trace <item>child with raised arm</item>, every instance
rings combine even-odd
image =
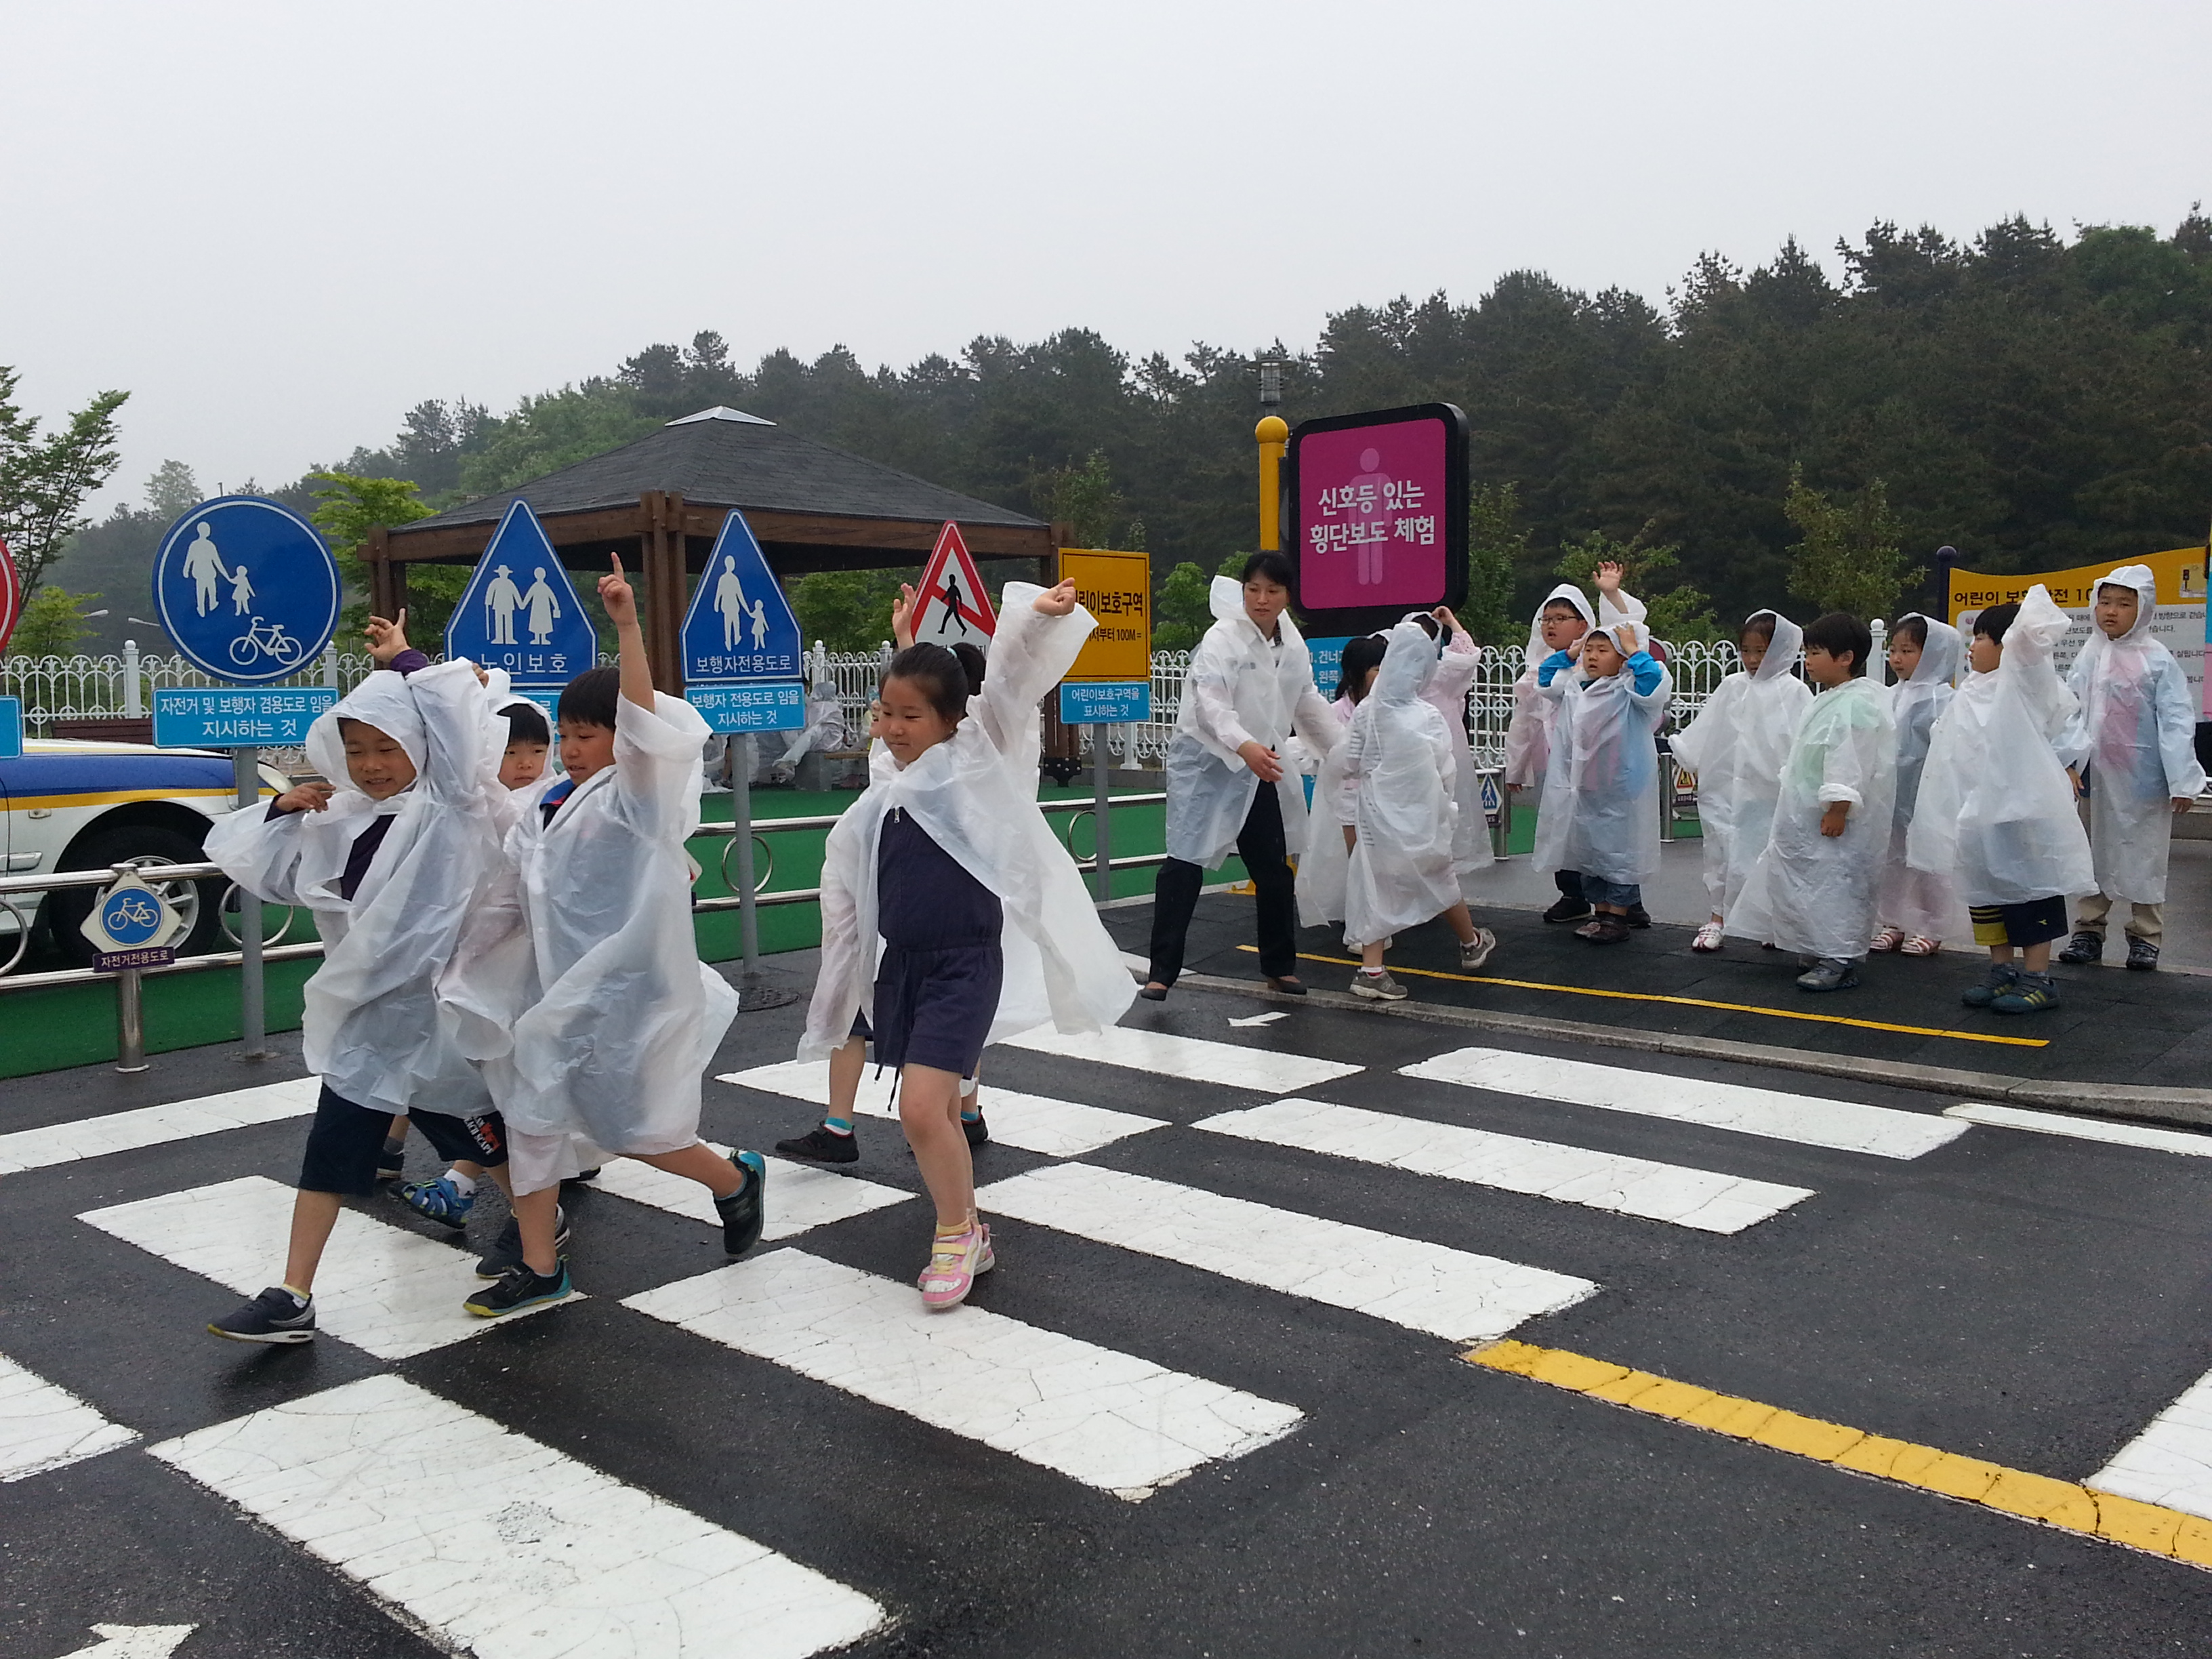
[[[1970,908],[1973,936],[1991,955],[1986,976],[1961,993],[1964,1005],[2014,1015],[2045,1011],[2058,1006],[2057,983],[2047,970],[2053,942],[2066,933],[2066,896],[2084,890],[2094,880],[2090,852],[2058,747],[2076,710],[2074,696],[2057,674],[2052,658],[2070,623],[2039,583],[2020,602],[1986,608],[1975,617],[1969,654],[1972,672],[1935,726],[1908,840],[1908,855],[1914,868],[1947,877]]]
[[[1597,566],[1595,580],[1600,597],[1595,612],[1577,584],[1562,582],[1547,596],[1533,618],[1522,672],[1513,684],[1514,708],[1505,741],[1504,781],[1514,792],[1544,789],[1553,734],[1561,704],[1544,695],[1543,665],[1547,661],[1576,662],[1585,633],[1600,623],[1622,620],[1641,622],[1647,613],[1644,605],[1622,590],[1620,565],[1609,562]],[[1553,872],[1560,897],[1543,915],[1545,922],[1582,921],[1593,915],[1577,871],[1564,868]],[[1631,926],[1649,926],[1649,917],[1639,902],[1630,913]]]
[[[1558,706],[1534,850],[1536,868],[1571,872],[1595,914],[1575,932],[1589,943],[1607,945],[1625,941],[1641,903],[1641,884],[1658,870],[1658,771],[1656,738],[1671,696],[1671,677],[1649,653],[1649,636],[1639,622],[1619,620],[1591,630],[1583,638],[1578,664],[1562,651],[1540,665],[1539,688]]]
[[[1877,916],[1881,925],[1869,947],[1875,952],[1897,951],[1913,957],[1934,957],[1947,936],[1958,936],[1952,917],[1962,909],[1948,872],[1916,870],[1908,860],[1909,836],[1935,726],[1950,704],[1965,653],[1965,643],[1956,628],[1919,612],[1899,617],[1889,636],[1888,662],[1898,680],[1889,693],[1897,733],[1898,772],[1891,845],[1879,888]]]
[[[1823,616],[1803,630],[1806,678],[1824,690],[1804,711],[1790,747],[1769,837],[1726,924],[1727,932],[1798,953],[1802,969],[1796,983],[1808,993],[1854,988],[1875,931],[1875,890],[1890,840],[1896,775],[1895,728],[1885,690],[1864,676],[1873,642],[1866,623],[1837,611]]]
[[[1707,953],[1722,949],[1725,918],[1766,843],[1792,736],[1813,695],[1794,672],[1804,631],[1775,611],[1761,611],[1748,617],[1738,638],[1741,670],[1723,678],[1692,723],[1670,738],[1671,750],[1681,765],[1695,775],[1704,879],[1709,902],[1709,921],[1694,934],[1691,949]]]
[[[240,811],[217,821],[208,832],[207,854],[243,887],[273,902],[309,908],[326,944],[323,963],[305,988],[303,1056],[324,1082],[306,1147],[283,1280],[207,1328],[218,1337],[257,1343],[305,1343],[317,1333],[313,1282],[344,1198],[374,1191],[380,1151],[396,1116],[409,1115],[442,1158],[471,1160],[504,1182],[505,1133],[480,1074],[448,1039],[437,990],[481,878],[499,856],[489,793],[494,737],[476,670],[465,660],[433,665],[406,643],[404,611],[395,622],[371,618],[368,640],[378,669],[310,727],[306,750],[325,781],[301,785],[279,796],[264,812]]]
[[[2173,815],[2186,812],[2207,783],[2193,745],[2198,714],[2182,668],[2167,647],[2152,634],[2156,580],[2147,565],[2117,568],[2097,585],[2093,613],[2094,629],[2068,677],[2080,708],[2063,744],[2088,805],[2096,889],[2076,902],[2075,934],[2057,959],[2076,965],[2100,960],[2109,913],[2116,902],[2129,903],[2127,969],[2155,970],[2160,950]]]
[[[1063,676],[1096,623],[1066,581],[1049,590],[1008,584],[979,710],[970,711],[968,675],[951,653],[931,644],[911,645],[892,657],[883,678],[878,730],[891,764],[840,817],[824,845],[821,969],[797,1058],[806,1061],[850,1054],[857,1019],[867,1006],[878,1064],[897,1068],[899,1115],[936,1212],[936,1231],[919,1286],[927,1310],[956,1308],[994,1263],[988,1228],[976,1217],[970,1147],[959,1121],[958,1090],[1006,1013],[1001,991],[1013,939],[1030,954],[1051,1023],[1066,1033],[1103,1029],[1127,1010],[1135,989],[1069,858],[1038,812],[1032,783],[1018,782],[987,724],[1004,734],[1019,731],[1024,711]]]
[[[726,1158],[698,1138],[702,1075],[738,1010],[735,990],[698,959],[691,920],[687,840],[698,826],[698,760],[708,728],[688,703],[654,691],[634,595],[617,556],[598,585],[600,601],[617,632],[619,667],[587,669],[564,687],[556,714],[565,776],[508,835],[532,955],[532,996],[513,1030],[512,1091],[505,1100],[521,1261],[464,1305],[471,1313],[494,1317],[570,1295],[567,1263],[557,1254],[557,1182],[578,1163],[623,1155],[701,1183],[712,1194],[728,1255],[739,1255],[758,1241],[763,1225],[766,1164],[756,1152]]]

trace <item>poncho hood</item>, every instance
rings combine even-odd
[[[1767,652],[1752,678],[1757,682],[1769,682],[1792,674],[1802,649],[1803,629],[1778,611],[1766,610],[1752,613],[1746,624],[1761,616],[1772,618],[1772,632]]]
[[[419,775],[425,768],[427,738],[422,719],[405,677],[392,670],[377,670],[311,725],[305,745],[307,758],[315,770],[338,789],[350,788],[339,720],[356,720],[380,730],[398,742]]]
[[[1386,641],[1386,653],[1371,695],[1389,703],[1405,703],[1417,699],[1437,673],[1438,656],[1436,642],[1419,623],[1408,617],[1381,635]]]
[[[2117,645],[2133,644],[2150,639],[2156,599],[2155,574],[2148,566],[2137,564],[2119,567],[2099,580],[2091,591],[2093,605],[2099,589],[2109,585],[2132,588],[2138,595],[2138,609],[2136,621],[2127,633],[2109,641],[2100,628],[2094,630],[2085,649],[2094,649],[2100,643]]]
[[[1596,616],[1589,602],[1578,586],[1571,583],[1560,583],[1547,595],[1534,613],[1525,661],[1532,665],[1552,654],[1542,637],[1542,620],[1545,611],[1556,603],[1565,603],[1575,609],[1583,618],[1586,629],[1595,626]]]
[[[1956,680],[1965,661],[1966,639],[1955,627],[1923,613],[1909,613],[1899,621],[1916,617],[1924,624],[1926,635],[1918,663],[1904,684],[1926,686],[1953,684]]]

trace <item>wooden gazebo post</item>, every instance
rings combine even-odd
[[[646,529],[641,538],[641,566],[647,586],[645,608],[641,622],[656,690],[680,699],[684,690],[680,632],[686,605],[686,549],[684,528],[684,504],[682,493],[649,490],[641,493],[640,502]]]

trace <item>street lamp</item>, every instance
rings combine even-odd
[[[1264,414],[1276,413],[1281,402],[1282,363],[1279,359],[1269,358],[1259,363],[1260,400]]]

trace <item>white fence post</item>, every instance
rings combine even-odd
[[[126,639],[124,645],[123,670],[124,714],[130,718],[142,718],[144,714],[143,688],[141,675],[139,648],[135,640]]]

